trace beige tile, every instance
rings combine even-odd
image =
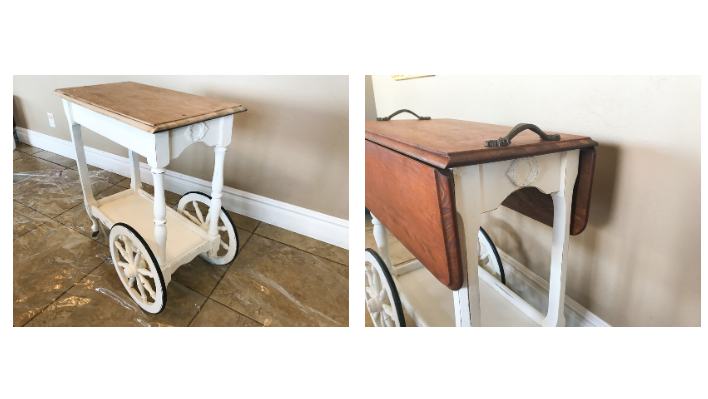
[[[28,154],[32,154],[40,151],[44,151],[42,149],[37,147],[33,147],[24,143],[19,143],[18,141],[16,150]]]
[[[48,171],[34,174],[31,178],[26,179],[13,185],[13,200],[38,211],[50,217],[56,216],[70,209],[83,202],[83,193],[77,171],[67,169]],[[91,181],[94,193],[99,193],[112,186],[107,180],[93,179]]]
[[[47,175],[54,173],[57,173],[65,168],[56,164],[37,158],[25,155],[13,161],[13,184],[20,182],[29,178],[36,179],[40,179]]]
[[[172,275],[172,279],[191,289],[196,291],[208,297],[231,265],[214,265],[204,260],[200,257],[197,257],[185,265],[179,267],[176,272]],[[241,250],[243,250],[244,245],[248,240],[252,233],[236,228],[239,239]]]
[[[261,222],[246,216],[241,215],[237,213],[229,211],[226,211],[236,227],[245,230],[249,232],[254,232]],[[199,207],[202,212],[202,215],[206,216],[209,210],[205,203],[199,203]],[[185,206],[185,210],[192,212],[192,215],[195,216],[194,209],[192,204],[188,204]]]
[[[253,235],[212,294],[211,298],[267,326],[348,326],[348,279],[343,272],[344,266],[278,242],[257,235]]]
[[[22,157],[23,157],[24,153],[20,151],[14,150],[13,151],[13,161],[18,159]]]
[[[55,217],[57,221],[90,238],[92,238],[91,221],[87,213],[83,200],[81,203]],[[116,194],[124,190],[124,188],[116,186],[113,186],[94,196],[97,200]],[[99,229],[99,235],[95,238],[98,242],[104,245],[107,245],[107,232],[103,229]]]
[[[48,221],[34,230],[13,241],[13,325],[20,327],[74,284],[106,259],[107,248],[54,221]]]
[[[257,234],[303,250],[341,264],[348,265],[349,261],[349,251],[293,232],[265,223],[261,223],[256,230],[255,234]]]
[[[371,215],[368,215],[368,213],[365,217],[365,231],[368,231],[373,230],[373,226],[372,219]]]
[[[33,230],[51,219],[25,206],[13,201],[13,240]]]
[[[237,227],[245,230],[250,232],[254,232],[261,222],[257,220],[251,218],[231,211],[227,211],[229,216]]]
[[[108,171],[102,169],[91,165],[87,165],[89,172],[91,180],[100,180],[105,181],[111,185],[113,185],[122,182],[125,178],[124,176]],[[78,171],[78,165],[74,162],[73,166],[70,167],[71,170]]]
[[[165,308],[160,314],[154,315],[144,312],[132,299],[126,291],[118,277],[114,266],[104,263],[78,283],[29,323],[28,326],[188,326],[206,300],[205,297],[175,282],[171,282],[167,288],[167,300]]]
[[[125,188],[130,188],[130,184],[131,180],[128,176],[128,178],[126,178],[117,183],[117,185],[118,185]]]
[[[178,203],[182,196],[173,192],[165,190],[165,200],[168,205],[174,205]],[[154,196],[154,187],[151,185],[146,183],[142,183],[142,189],[149,194]],[[129,184],[130,180],[128,180],[128,188]]]
[[[389,249],[392,261],[394,265],[397,265],[416,259],[395,237],[389,233]],[[366,248],[372,248],[378,252],[378,247],[373,235],[373,230],[367,230],[365,233],[365,242]]]
[[[209,298],[202,309],[190,325],[190,327],[261,327],[263,326],[221,304],[210,299]]]
[[[40,151],[33,154],[36,157],[59,165],[67,168],[76,167],[76,162],[74,159],[68,158],[52,152],[48,151]]]

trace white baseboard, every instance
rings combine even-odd
[[[233,188],[223,187],[222,205],[226,209],[278,227],[346,249],[349,244],[349,221]],[[75,160],[74,146],[71,142],[17,126],[16,130],[19,141]],[[128,158],[122,157],[89,147],[85,147],[87,163],[105,170],[128,177],[130,172]],[[199,191],[210,194],[211,190],[211,182],[167,170],[165,174],[165,189],[181,195],[190,191]],[[141,163],[141,180],[152,185],[152,175],[149,165]]]
[[[532,271],[498,248],[497,248],[503,264],[506,280],[506,285],[537,310],[545,315],[547,312],[548,303],[549,283],[537,275]],[[566,295],[564,313],[566,320],[566,326],[571,327],[611,327],[610,325]]]

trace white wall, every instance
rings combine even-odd
[[[584,233],[570,238],[570,258],[567,290],[571,297],[613,326],[700,325],[700,77],[654,76],[616,76],[582,77],[439,76],[395,82],[388,76],[372,76],[377,113],[385,116],[402,107],[433,118],[451,118],[511,126],[521,122],[534,123],[546,131],[590,136],[599,143],[589,223]],[[551,228],[502,207],[484,217],[483,224],[499,247],[546,279],[549,275]]]

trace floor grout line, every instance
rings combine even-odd
[[[228,267],[207,296],[207,300],[211,299],[218,303],[219,303],[231,310],[237,313],[254,321],[254,320],[247,316],[226,305],[214,300],[211,296],[233,265],[237,261],[234,258],[234,261],[230,263]],[[251,233],[244,243],[239,249],[236,257],[240,254],[245,247],[250,241],[251,237],[253,237],[254,233]],[[201,312],[202,308],[200,308],[192,319],[188,325],[189,328],[198,315]],[[263,324],[256,321],[258,324]]]
[[[309,254],[329,261],[345,267],[349,268],[349,265],[336,261],[332,260],[321,255],[316,254],[305,250],[294,246],[266,236],[260,235],[262,234],[256,234],[254,231],[252,234],[273,241],[292,248]],[[323,241],[319,241],[317,242],[321,242]]]
[[[265,327],[266,326],[262,323],[244,314],[233,309],[227,305],[217,300],[212,298],[207,298],[225,307],[230,310],[231,310],[244,317],[254,322],[263,327]]]
[[[48,304],[21,326],[19,327],[24,327],[35,318],[39,315],[43,313],[46,309],[58,300],[72,288],[82,281],[88,276],[92,273],[100,266],[107,262],[104,260],[91,270],[75,282]]]

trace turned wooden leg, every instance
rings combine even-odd
[[[211,204],[206,218],[208,223],[208,235],[219,235],[218,225],[220,218],[222,203],[223,177],[224,162],[226,147],[218,145],[214,147],[215,157],[214,169],[212,181]],[[219,247],[218,245],[208,252],[208,256],[215,257],[217,254]]]
[[[393,267],[389,248],[388,231],[386,228],[372,213],[372,223],[374,227],[373,231],[375,240],[378,248],[378,252],[381,257],[385,263],[388,269],[393,273]]]
[[[563,154],[561,161],[560,191],[551,194],[554,206],[554,216],[551,257],[549,301],[547,314],[542,323],[544,327],[565,327],[564,307],[568,253],[570,221],[573,191],[578,171],[579,150],[574,150]]]
[[[481,327],[481,318],[480,297],[478,273],[478,233],[481,221],[481,197],[480,170],[478,165],[463,167],[453,169],[455,183],[456,207],[458,214],[458,229],[460,233],[463,277],[463,284],[461,288],[453,293],[455,307],[456,325],[460,327]]]
[[[165,168],[152,168],[154,188],[154,235],[157,246],[157,250],[156,257],[161,268],[166,266],[166,245],[167,239],[166,216],[166,206],[164,188],[164,180]]]
[[[92,236],[95,237],[99,234],[97,219],[92,214],[91,207],[96,204],[90,181],[90,174],[88,170],[82,138],[80,125],[74,124],[70,119],[70,128],[72,140],[74,146],[79,175],[84,197],[84,204],[88,215],[92,223]],[[66,112],[68,116],[70,113]]]

